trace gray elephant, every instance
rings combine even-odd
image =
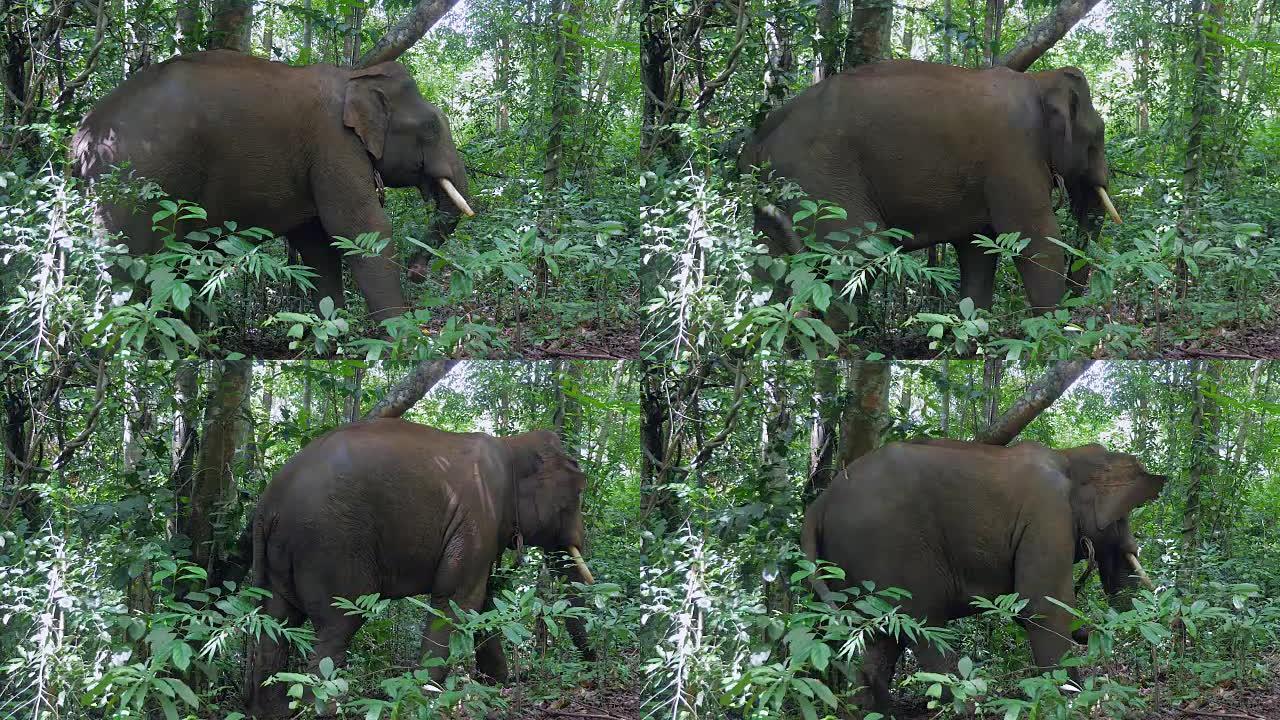
[[[976,612],[970,603],[974,596],[994,597],[1015,592],[1029,601],[1023,612],[1036,621],[1024,623],[1037,667],[1056,667],[1071,642],[1071,614],[1045,598],[1075,604],[1072,564],[1093,553],[1105,592],[1111,595],[1149,582],[1137,559],[1138,548],[1128,525],[1129,511],[1158,496],[1167,479],[1147,472],[1136,457],[1092,445],[1058,451],[1030,441],[1007,448],[945,439],[890,444],[857,459],[841,472],[826,491],[807,508],[802,533],[802,548],[810,559],[821,558],[844,568],[846,580],[830,585],[815,577],[811,582],[820,597],[830,600],[832,591],[869,579],[879,588],[899,587],[912,593],[901,605],[906,614],[935,626]],[[890,635],[870,640],[861,662],[859,703],[866,709],[887,713],[890,685],[903,643]],[[955,660],[925,642],[912,648],[925,670],[955,673]]]
[[[261,497],[251,521],[253,584],[272,591],[264,611],[287,625],[297,625],[310,618],[316,633],[312,669],[326,656],[343,666],[349,642],[364,621],[332,606],[334,597],[354,598],[375,593],[386,599],[429,593],[433,607],[449,614],[451,600],[464,610],[481,610],[489,602],[491,569],[506,549],[520,542],[569,553],[583,582],[594,582],[580,552],[585,537],[580,499],[586,483],[583,473],[552,432],[538,431],[502,438],[480,433],[452,433],[397,419],[379,419],[347,425],[312,441],[277,473]],[[288,714],[283,685],[262,686],[262,681],[285,666],[286,648],[263,634],[248,664],[246,690],[250,715],[261,718]],[[507,678],[506,663],[497,637],[477,642],[477,669],[498,682]],[[423,652],[434,657],[448,657],[450,628],[429,625],[423,636]],[[443,669],[433,668],[433,678],[442,679]]]
[[[742,172],[767,165],[774,174],[793,180],[813,198],[833,202],[847,211],[847,219],[818,222],[817,238],[872,222],[879,228],[898,228],[914,233],[903,245],[908,251],[950,242],[958,253],[961,297],[971,297],[977,307],[991,307],[997,259],[972,242],[974,234],[996,235],[1016,231],[1031,239],[1016,263],[1032,308],[1038,313],[1056,307],[1065,293],[1064,249],[1045,239],[1060,235],[1051,193],[1058,174],[1070,196],[1072,212],[1087,232],[1096,233],[1102,208],[1117,222],[1121,221],[1107,194],[1108,168],[1104,152],[1104,123],[1091,103],[1089,85],[1080,70],[1071,67],[1040,73],[1020,73],[1004,68],[978,70],[900,59],[861,66],[818,82],[770,114],[738,157]],[[793,254],[805,248],[791,221],[794,208],[758,203],[755,221],[775,256]],[[1072,279],[1083,284],[1088,278],[1083,272]]]
[[[380,202],[381,187],[416,187],[446,215],[436,232],[450,233],[460,213],[473,214],[467,202],[468,175],[454,145],[446,116],[423,98],[405,68],[391,61],[357,71],[325,65],[294,67],[224,50],[184,54],[136,73],[96,105],[86,116],[72,142],[73,171],[90,180],[126,163],[134,176],[154,181],[170,196],[200,204],[208,213],[208,222],[180,227],[179,238],[191,230],[235,220],[241,227],[258,226],[284,236],[317,275],[315,298],[331,297],[337,306],[343,306],[342,252],[331,244],[334,235],[352,239],[368,231],[391,237],[391,226]],[[404,312],[405,304],[395,249],[389,242],[379,257],[350,257],[349,265],[375,321]],[[106,228],[125,234],[131,254],[140,255],[161,250],[161,238],[152,229],[153,207],[103,200],[98,212]],[[410,266],[425,267],[425,261],[417,257]]]

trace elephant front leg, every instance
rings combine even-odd
[[[386,214],[377,202],[371,177],[364,183],[358,181],[360,174],[347,168],[339,168],[330,172],[316,172],[313,182],[321,222],[327,239],[338,235],[353,240],[364,233],[376,232],[382,240],[392,238],[392,229]],[[371,256],[351,256],[348,261],[358,286],[368,305],[370,318],[376,322],[401,314],[407,309],[404,298],[394,244],[388,241],[379,254]]]
[[[450,599],[462,610],[479,610],[485,606],[485,585],[482,581],[479,587],[464,593],[451,596],[433,595],[431,599],[431,606],[439,615],[433,613],[429,619],[424,630],[422,642],[422,653],[425,659],[440,659],[444,662],[435,665],[428,670],[432,681],[438,684],[447,676],[447,663],[450,657],[450,639],[459,619],[450,606]],[[493,649],[483,639],[477,647],[477,653],[484,646],[486,655],[485,662],[491,662]],[[489,666],[488,671],[498,672],[497,668]],[[505,658],[502,670],[505,673]],[[497,642],[495,637],[489,642]],[[498,652],[502,653],[499,645]]]
[[[494,631],[476,642],[476,670],[486,680],[495,683],[505,683],[509,676],[507,661],[501,644],[501,633]],[[486,595],[484,607],[485,613],[495,608],[492,598],[493,588]]]

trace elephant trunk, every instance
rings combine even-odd
[[[439,248],[455,230],[463,214],[473,217],[474,213],[470,206],[466,172],[459,162],[452,178],[429,178],[417,187],[425,203],[434,204],[436,210],[429,224],[424,242],[432,248]],[[426,278],[430,264],[430,254],[420,250],[411,255],[408,268],[408,276],[411,282],[421,282]]]

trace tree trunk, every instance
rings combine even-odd
[[[772,612],[785,613],[791,611],[791,602],[786,573],[780,571],[782,550],[789,520],[797,510],[789,454],[796,432],[791,400],[792,396],[786,376],[787,362],[774,362],[761,373],[767,377],[765,405],[761,417],[766,418],[761,436],[760,469],[756,497],[770,521],[765,525],[767,533],[784,537],[771,537],[767,534],[765,540],[777,540],[767,545],[775,549],[760,556],[764,561],[766,581],[764,591],[766,608]],[[760,577],[759,570],[752,573],[752,580]]]
[[[241,435],[242,407],[251,381],[252,361],[248,360],[221,361],[214,372],[213,389],[206,406],[201,434],[201,440],[188,509],[190,519],[188,535],[190,539],[193,562],[207,571],[210,584],[220,583],[217,570],[222,559],[215,545],[217,529],[222,523],[225,506],[234,496],[232,461]]]
[[[842,69],[848,69],[864,64],[881,61],[890,57],[891,53],[890,30],[892,26],[892,0],[851,0],[851,11]]]
[[[984,67],[991,67],[994,62],[994,58],[998,56],[999,34],[999,17],[1003,0],[986,0],[985,18],[982,53]]]
[[[989,428],[994,426],[999,416],[1000,396],[1000,385],[1003,373],[1002,362],[1002,357],[995,354],[987,354],[984,360],[984,393],[985,415],[985,426]]]
[[[495,133],[500,134],[509,131],[510,107],[511,47],[510,37],[505,33],[498,39],[495,78],[495,87],[497,98],[495,125]]]
[[[837,430],[840,416],[840,403],[837,364],[832,361],[816,361],[812,364],[814,383],[810,437],[809,482],[803,497],[805,504],[811,501],[828,487],[835,474],[834,462]]]
[[[951,65],[952,61],[951,49],[952,47],[953,26],[952,0],[944,0],[943,17],[943,64]]]
[[[253,0],[214,0],[210,30],[206,39],[208,49],[227,49],[245,53],[251,53],[251,37]]]
[[[952,394],[950,383],[950,360],[944,358],[942,362],[940,390],[942,394],[940,413],[939,428],[942,436],[949,437]]]
[[[354,66],[362,68],[396,59],[417,42],[436,22],[456,4],[458,0],[420,0],[412,11],[388,29],[387,33],[367,52],[359,60]]]
[[[847,379],[840,422],[840,437],[837,468],[843,469],[854,460],[879,447],[881,443],[881,433],[887,424],[887,398],[891,373],[891,362],[870,362],[858,360],[848,362],[846,374]]]
[[[577,38],[582,18],[581,0],[551,0],[551,15],[549,19],[555,29],[554,34],[555,52],[552,65],[547,142],[544,154],[544,165],[542,185],[547,211],[544,225],[548,233],[555,225],[555,217],[558,212],[558,191],[563,179],[561,173],[562,167],[566,164],[565,141],[566,128],[571,127],[578,111],[582,62],[582,48]]]
[[[267,4],[267,15],[264,21],[263,37],[262,41],[265,57],[269,60],[276,60],[276,54],[274,51],[274,12],[275,6],[272,4]]]
[[[582,367],[580,363],[570,361],[554,360],[552,378],[555,391],[555,407],[553,424],[565,448],[576,454],[581,448],[582,419],[583,415],[581,403],[577,400],[575,393],[579,392],[582,381]]]
[[[1000,58],[999,64],[1017,71],[1025,71],[1050,48],[1059,40],[1097,4],[1100,0],[1060,0],[1058,7],[1039,23],[1029,29],[1027,33],[1009,53]]]
[[[196,52],[203,46],[204,40],[202,36],[200,0],[177,0],[176,19],[178,31],[177,44],[179,51],[183,53]]]
[[[1189,452],[1188,475],[1181,532],[1184,560],[1179,584],[1184,588],[1188,587],[1198,571],[1198,554],[1200,539],[1201,501],[1205,479],[1214,476],[1216,471],[1216,453],[1218,422],[1218,410],[1216,402],[1206,391],[1217,393],[1220,377],[1218,365],[1211,361],[1195,360],[1191,368],[1192,412],[1190,423],[1191,438]]]
[[[419,362],[409,375],[387,391],[386,395],[365,415],[365,419],[388,417],[400,417],[414,405],[440,380],[457,364],[458,360],[430,360]]]
[[[1135,66],[1135,82],[1137,94],[1137,131],[1139,135],[1144,135],[1149,132],[1151,95],[1151,44],[1149,34],[1144,30],[1138,39]]]
[[[314,25],[313,16],[313,0],[303,0],[304,17],[302,49],[302,54],[299,62],[306,64],[314,63],[313,50],[313,29]]]
[[[198,444],[197,425],[199,419],[199,389],[200,381],[199,364],[195,361],[178,361],[174,370],[173,433],[171,447],[171,488],[174,498],[190,497]],[[178,513],[173,531],[179,534],[190,535],[188,524],[183,513]]]
[[[979,442],[996,445],[1007,445],[1029,424],[1058,398],[1093,364],[1094,360],[1072,360],[1068,361],[1055,361],[1041,377],[1031,384],[1020,398],[994,423],[985,431],[977,434],[975,439]]]
[[[839,34],[840,4],[839,0],[818,0],[816,31],[813,41],[815,58],[813,80],[814,85],[838,71],[839,55],[838,33]],[[780,20],[781,14],[774,11],[773,16],[776,22]]]
[[[1182,235],[1188,243],[1194,242],[1200,205],[1200,187],[1204,173],[1202,166],[1205,158],[1210,156],[1203,147],[1207,131],[1217,110],[1219,99],[1219,72],[1221,65],[1221,45],[1213,34],[1220,31],[1223,18],[1223,0],[1209,0],[1207,13],[1202,8],[1202,0],[1192,0],[1192,19],[1196,28],[1194,57],[1193,61],[1194,73],[1191,90],[1191,108],[1182,184],[1184,199],[1181,226]],[[1186,295],[1187,266],[1179,259],[1180,294]]]
[[[770,112],[786,102],[796,71],[796,63],[793,47],[793,39],[787,9],[775,3],[770,5],[771,10],[765,20],[764,27],[766,57],[763,81],[764,87],[764,95],[751,122],[752,127],[758,128]],[[817,66],[822,65],[819,59]]]

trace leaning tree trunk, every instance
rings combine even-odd
[[[1031,384],[1020,398],[994,423],[984,431],[977,433],[975,439],[979,442],[996,445],[1007,445],[1029,424],[1058,398],[1093,364],[1094,360],[1073,360],[1069,361],[1056,361],[1041,377]]]
[[[1016,44],[1014,48],[996,63],[1017,71],[1025,71],[1040,57],[1059,40],[1097,4],[1100,0],[1061,0],[1055,10],[1040,22],[1028,30],[1027,34]]]
[[[396,59],[423,37],[428,30],[456,4],[458,0],[420,0],[412,11],[392,26],[382,38],[355,63],[355,67],[361,68]]]
[[[400,417],[414,405],[440,380],[457,364],[457,360],[431,360],[419,362],[412,372],[389,390],[383,398],[365,415],[365,419],[389,417]]]

